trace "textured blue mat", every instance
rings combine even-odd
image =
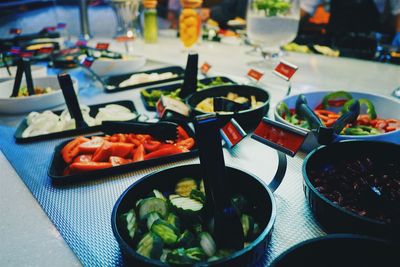
[[[153,168],[135,172],[68,186],[54,186],[47,174],[54,148],[58,144],[64,140],[57,140],[38,142],[27,144],[16,144],[13,136],[15,128],[0,126],[0,149],[25,183],[73,251],[78,257],[84,266],[122,266],[123,262],[118,245],[113,236],[110,223],[112,209],[117,199],[125,189],[137,179],[154,170]],[[193,160],[179,162],[184,163],[193,162]]]

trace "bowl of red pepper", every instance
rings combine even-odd
[[[400,144],[400,102],[396,99],[374,94],[359,92],[335,91],[316,91],[302,94],[306,97],[308,104],[326,127],[332,126],[341,115],[348,110],[351,105],[358,99],[361,109],[357,120],[350,124],[346,125],[342,131],[336,138],[334,142],[345,140],[385,141]],[[298,115],[295,110],[295,106],[298,95],[293,95],[285,98],[277,104],[275,109],[274,114],[276,120],[304,130],[310,130],[310,126],[306,120]],[[316,136],[310,133],[300,149],[307,152],[319,146]]]

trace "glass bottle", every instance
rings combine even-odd
[[[157,5],[157,1],[155,0],[143,0],[144,12],[144,27],[143,25],[144,30],[143,33],[145,42],[148,43],[155,43],[157,42],[158,34],[157,13],[156,7]]]
[[[179,24],[179,29],[180,39],[183,44],[185,48],[189,48],[193,46],[197,41],[199,37],[201,29],[201,19],[198,13],[198,8],[202,5],[202,0],[180,0],[183,8],[180,15]]]

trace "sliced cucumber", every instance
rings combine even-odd
[[[185,254],[185,249],[181,248],[178,249],[176,249],[167,254],[166,261],[170,264],[174,265],[185,264],[192,264],[195,262]]]
[[[180,231],[181,227],[181,225],[180,218],[173,213],[169,213],[166,220],[170,225],[172,225]]]
[[[191,212],[195,212],[195,213],[199,212],[203,208],[203,204],[200,202],[196,200],[185,197],[178,197],[176,198],[170,198],[170,201],[173,206],[179,210],[184,211]]]
[[[128,213],[123,214],[124,219],[125,218],[126,225],[128,232],[128,234],[133,240],[137,227],[136,215],[134,209],[132,209],[127,212]]]
[[[168,245],[172,245],[176,243],[178,239],[179,231],[173,226],[169,224],[165,221],[161,219],[157,219],[152,225],[151,228],[151,232],[157,235],[162,239],[164,243]]]
[[[179,236],[179,237],[177,241],[177,246],[180,247],[187,248],[192,247],[195,243],[195,237],[190,231],[186,230]]]
[[[241,222],[243,230],[243,235],[245,239],[252,237],[254,229],[254,219],[250,216],[246,214],[242,214],[241,217]]]
[[[205,203],[205,198],[206,200],[205,194],[199,190],[195,189],[193,189],[190,194],[190,198],[198,201],[203,204]]]
[[[185,250],[186,255],[191,259],[193,259],[195,261],[201,261],[207,259],[208,256],[205,253],[202,248],[197,247],[193,247],[195,248],[190,248]]]
[[[152,225],[156,220],[160,219],[160,215],[156,212],[152,212],[148,214],[147,219],[146,226],[147,224],[147,229],[150,231]]]
[[[160,259],[162,262],[166,262],[166,259],[169,252],[170,254],[171,250],[167,249],[163,249],[162,254],[160,257]]]
[[[175,193],[183,197],[188,197],[193,189],[197,189],[197,182],[192,178],[183,178],[177,183],[175,189]]]
[[[170,200],[175,198],[179,198],[180,196],[177,194],[173,194],[169,195],[169,198]]]
[[[141,239],[137,246],[137,253],[143,256],[148,257],[154,259],[160,259],[163,249],[163,242],[160,237],[159,237],[152,233],[148,233]]]
[[[166,201],[166,199],[162,193],[158,190],[154,189],[149,195],[149,197],[155,197],[163,200]]]
[[[199,189],[204,195],[205,193],[205,189],[204,182],[202,179],[200,183]]]
[[[167,215],[168,211],[168,207],[166,201],[163,200],[155,197],[151,197],[143,200],[139,203],[139,216],[141,220],[145,219],[151,212],[157,212],[164,219]]]
[[[206,232],[203,232],[199,234],[200,245],[203,250],[207,255],[208,257],[212,257],[216,252],[216,245],[214,240],[210,234]]]

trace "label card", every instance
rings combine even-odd
[[[172,116],[185,117],[189,117],[189,113],[190,111],[188,107],[182,102],[178,100],[169,97],[163,96],[161,96],[161,97],[156,104],[156,108],[158,117],[160,118],[164,118],[168,116]]]
[[[247,134],[241,127],[236,120],[232,118],[227,124],[220,129],[221,136],[227,145],[229,149],[233,148],[236,145],[247,136]]]
[[[86,46],[87,45],[87,41],[85,40],[77,40],[75,44],[77,46]]]
[[[108,50],[109,46],[109,43],[97,43],[96,45],[96,49],[99,50]]]
[[[307,132],[287,125],[283,123],[275,121],[269,119],[264,117],[256,129],[251,137],[256,140],[271,147],[287,154],[294,157],[305,140],[307,136]]]
[[[261,72],[254,69],[250,69],[247,74],[248,78],[249,76],[250,78],[255,80],[258,81],[263,77],[264,73]]]
[[[288,82],[298,69],[298,67],[286,61],[282,60],[281,60],[279,64],[277,65],[273,71],[273,73],[285,80]]]
[[[87,57],[81,62],[82,66],[83,66],[87,68],[90,68],[92,65],[94,61],[94,58],[92,57]]]

